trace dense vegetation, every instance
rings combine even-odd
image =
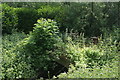
[[[23,78],[48,78],[46,79],[53,78],[119,78],[119,63],[120,39],[119,10],[119,3],[67,3],[2,3],[2,20],[3,18],[2,24],[3,28],[2,49],[2,55],[0,54],[2,58],[2,63],[1,61],[2,69],[2,73],[0,74],[3,79],[16,78],[14,79]],[[96,42],[90,38],[95,36],[98,42]]]

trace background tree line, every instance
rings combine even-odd
[[[85,33],[85,36],[99,36],[104,33],[103,32],[108,30],[112,32],[113,28],[117,28],[119,25],[119,10],[120,12],[119,5],[120,3],[94,3],[96,2],[88,3],[69,3],[71,2],[65,3],[34,3],[24,3],[20,2],[22,3],[3,3],[3,19],[3,34],[6,33],[11,33],[12,29],[18,29],[18,31],[23,31],[27,33],[32,30],[37,19],[42,18],[52,19],[58,22],[59,27],[61,32],[65,32],[66,28],[70,31],[72,28],[74,32],[76,31],[80,33]]]

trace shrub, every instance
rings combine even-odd
[[[37,10],[38,12],[39,17],[41,17],[49,19],[55,19],[55,18],[58,14],[59,16],[60,10],[61,7],[59,6],[54,7],[52,6],[46,5],[48,6],[40,6],[42,7]],[[57,14],[57,15],[56,15],[56,14]]]
[[[12,34],[11,35],[5,34],[4,33],[2,40],[2,45],[3,49],[9,50],[17,45],[17,43],[21,41],[22,40],[28,36],[23,32],[19,33],[21,32],[17,32],[17,30],[13,29],[12,30]]]
[[[26,59],[28,59],[30,60],[26,62],[30,64],[31,64],[32,68],[37,72],[36,76],[37,75],[41,74],[42,75],[39,75],[43,77],[41,72],[41,70],[43,70],[42,72],[46,71],[50,70],[49,69],[53,68],[52,64],[54,64],[50,61],[54,61],[54,56],[57,54],[52,54],[52,51],[53,53],[55,47],[54,46],[57,42],[58,40],[56,39],[59,39],[58,34],[59,32],[58,27],[55,21],[51,20],[52,19],[47,19],[47,20],[42,18],[36,21],[39,23],[35,24],[36,26],[34,28],[33,32],[30,33],[29,37],[22,41],[20,44],[23,44],[19,46],[20,48],[20,52],[23,53],[19,55],[23,55],[24,54]],[[48,75],[48,71],[47,74],[47,75],[46,74],[45,72],[46,77],[47,76],[49,76]]]
[[[22,40],[27,37],[27,35],[23,33],[16,32],[16,30],[13,30],[12,34],[11,35],[7,35],[9,34],[3,36],[2,47],[3,47],[2,52],[2,60],[1,65],[2,63],[2,69],[1,67],[2,71],[2,78],[19,78],[23,77],[28,78],[32,75],[34,75],[34,72],[31,70],[30,69],[30,65],[26,64],[24,61],[20,61],[20,59],[16,57],[19,52],[18,50],[17,52],[17,50],[13,52],[13,49],[14,51],[16,45]],[[33,74],[30,74],[31,71],[31,73],[33,72]]]
[[[2,27],[3,31],[1,32],[6,33],[11,33],[12,29],[15,29],[18,23],[18,18],[16,13],[14,9],[14,8],[11,7],[6,4],[2,4]]]
[[[24,41],[23,42],[23,46],[20,47],[23,47],[24,50],[23,50],[24,52],[25,49],[26,53],[25,55],[29,56],[31,59],[31,61],[35,69],[37,69],[41,67],[44,67],[44,69],[47,67],[48,63],[52,58],[49,57],[49,55],[48,51],[52,50],[54,47],[54,45],[56,42],[58,31],[58,26],[56,26],[56,22],[55,22],[51,20],[50,19],[46,20],[42,18],[43,19],[39,19],[37,22],[39,23],[35,24],[37,26],[35,27],[34,28],[33,32],[31,32],[29,37]],[[37,58],[37,62],[36,60]]]
[[[53,6],[52,4],[50,5],[41,4],[39,7],[39,8],[36,9],[32,8],[28,8],[28,5],[27,7],[22,7],[12,8],[15,6],[11,7],[6,4],[8,3],[5,3],[2,5],[3,9],[3,13],[2,11],[3,17],[2,16],[3,22],[3,33],[11,33],[12,29],[18,29],[18,31],[24,31],[26,33],[30,33],[28,32],[33,30],[33,27],[35,23],[38,18],[45,18],[49,19],[48,18],[56,20],[58,22],[60,22],[61,18],[63,15],[63,11],[61,6],[59,4],[59,6],[57,5]],[[24,3],[22,3],[20,5],[23,4],[23,6],[25,6]],[[19,4],[20,3],[16,3],[16,5],[19,5]],[[34,6],[34,3],[33,4]]]
[[[3,68],[4,77],[7,78],[28,78],[37,77],[39,74],[43,74],[40,71],[40,70],[45,71],[47,71],[49,67],[49,69],[54,68],[52,67],[56,65],[51,65],[54,63],[51,63],[54,59],[53,55],[55,54],[49,55],[52,53],[50,53],[54,48],[54,44],[58,41],[56,40],[60,38],[56,35],[59,33],[58,29],[58,25],[57,27],[56,22],[50,19],[47,20],[42,18],[36,21],[38,22],[34,28],[33,32],[30,32],[29,36],[21,41],[18,42],[15,47],[14,47],[9,50],[4,49],[5,54],[2,56],[4,57],[3,66],[4,70]],[[43,75],[39,75],[41,76]]]
[[[53,4],[55,5],[50,4],[52,5],[39,6],[41,7],[38,9],[37,8],[38,16],[42,18],[43,18],[56,20],[59,25],[60,26],[61,26],[60,22],[61,24],[63,17],[64,19],[64,10],[65,10],[62,6],[58,5]]]
[[[94,46],[95,47],[83,47],[82,49],[78,43],[77,45],[72,42],[73,43],[70,43],[66,44],[66,46],[65,51],[66,49],[66,54],[69,58],[71,61],[72,62],[78,62],[86,64],[86,67],[90,67],[91,68],[96,65],[99,66],[103,66],[101,65],[105,64],[105,61],[101,61],[103,60],[102,57],[104,56],[105,52],[104,51],[100,51],[99,49]]]
[[[30,33],[28,32],[33,30],[33,27],[37,19],[38,19],[37,10],[33,9],[25,8],[15,8],[16,13],[18,17],[18,23],[17,27],[19,31],[23,31],[27,33]]]

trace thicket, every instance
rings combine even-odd
[[[114,78],[118,78],[119,74],[119,57],[120,57],[119,54],[120,47],[119,38],[120,33],[118,29],[117,28],[112,31],[114,32],[105,33],[103,37],[102,35],[99,39],[99,43],[96,45],[92,44],[88,39],[83,36],[85,35],[79,34],[73,38],[72,39],[73,35],[71,36],[72,33],[66,33],[68,34],[67,39],[68,40],[65,46],[67,47],[65,49],[68,57],[76,63],[72,64],[71,65],[67,73],[63,73],[58,76],[60,78]]]
[[[18,18],[16,13],[14,9],[12,8],[14,7],[11,7],[6,4],[2,4],[2,30],[3,28],[2,32],[5,33],[11,33],[12,29],[15,29],[18,23]]]
[[[114,36],[112,35],[118,35],[118,36],[115,37],[118,38],[119,37],[119,29],[118,32],[115,28],[115,32],[112,34],[107,34],[106,32],[106,38],[102,40],[102,35],[99,39],[99,43],[96,45],[93,44],[84,37],[84,34],[77,34],[77,36],[74,34],[66,32],[66,34],[64,35],[60,35],[58,27],[54,21],[49,19],[48,20],[41,18],[43,19],[39,19],[35,25],[34,30],[28,35],[23,34],[25,33],[20,33],[16,32],[11,35],[7,35],[3,37],[3,51],[2,55],[3,59],[2,64],[2,72],[3,78],[38,78],[42,77],[47,78],[52,78],[54,75],[54,79],[57,74],[59,78],[110,78],[118,78],[118,69],[119,63],[118,65],[119,57],[119,47],[120,43],[116,40],[114,40]],[[67,73],[63,73],[59,75],[56,73],[52,73],[58,64],[54,63],[55,60],[57,63],[57,60],[63,60],[61,61],[62,63],[61,64],[68,68],[66,65],[68,63],[69,63],[70,67]],[[64,56],[62,57],[67,59],[62,59],[61,56]],[[64,60],[69,61],[66,63]],[[58,69],[61,70],[61,69],[62,68]]]
[[[61,6],[52,6],[46,5],[45,7],[45,4],[40,6],[40,7],[36,9],[27,7],[16,7],[15,9],[15,6],[11,7],[6,4],[8,3],[4,3],[2,8],[2,11],[3,15],[2,13],[3,23],[3,34],[7,33],[11,33],[12,31],[12,29],[18,29],[18,31],[22,31],[26,33],[30,33],[28,32],[33,30],[33,27],[36,22],[36,20],[40,18],[52,19],[56,20],[54,19],[56,18],[60,19],[59,18],[58,16],[62,14],[63,11],[61,10]]]
[[[4,35],[3,36],[3,40],[1,45],[3,46],[2,53],[2,78],[31,78],[38,78],[42,77],[47,78],[57,78],[55,77],[62,78],[118,78],[119,74],[118,69],[119,63],[120,38],[119,21],[119,16],[116,18],[119,10],[118,5],[120,3],[108,3],[110,4],[102,3],[56,3],[58,4],[52,3],[43,3],[39,4],[35,3],[20,3],[12,4],[6,3],[8,4],[3,4],[3,31]],[[98,35],[98,43],[94,45],[89,37]],[[62,72],[68,72],[66,73],[59,74]]]
[[[86,37],[85,39],[83,35],[82,38],[80,36],[76,38],[78,38],[77,43],[76,41],[72,41],[70,38],[68,42],[66,45],[66,49],[65,49],[67,52],[68,57],[76,63],[72,64],[71,64],[67,73],[62,73],[59,75],[57,76],[60,78],[118,78],[119,76],[119,51],[120,43],[115,40],[114,39],[113,35],[109,34],[111,35],[108,34],[106,37],[106,39],[102,39],[102,35],[99,39],[99,43],[97,45],[89,44],[89,46],[85,44],[86,40]],[[115,34],[119,34],[119,30],[117,33],[113,33]],[[119,45],[116,45],[117,44]]]
[[[12,28],[18,28],[19,31],[23,31],[27,33],[29,33],[29,31],[32,31],[34,25],[36,20],[40,18],[47,18],[52,19],[57,21],[60,27],[60,32],[65,32],[65,31],[67,27],[69,32],[70,32],[72,28],[74,32],[77,31],[80,33],[84,33],[86,37],[87,35],[88,37],[93,36],[99,36],[104,33],[105,30],[111,30],[115,27],[119,27],[119,7],[119,3],[71,3],[67,4],[63,3],[26,3],[18,3],[14,4],[8,3],[3,3],[3,33],[10,33]],[[7,21],[7,23],[4,22]],[[13,7],[10,7],[11,6]],[[8,9],[10,10],[7,10]]]
[[[54,70],[54,66],[55,67],[59,64],[55,64],[53,61],[58,58],[55,57],[59,57],[60,54],[54,53],[54,49],[57,48],[56,44],[59,43],[60,39],[58,35],[59,31],[58,27],[55,21],[54,21],[50,19],[45,20],[47,19],[40,18],[42,19],[37,20],[37,24],[35,24],[34,30],[27,36],[23,33],[14,33],[10,36],[4,36],[3,40],[6,40],[3,43],[3,54],[2,52],[3,58],[2,65],[3,69],[2,70],[3,74],[3,78],[35,78],[39,75],[42,77],[51,77],[54,75],[52,74],[56,75],[56,74],[50,72],[50,75],[48,76],[48,71],[52,70],[50,69]],[[44,72],[47,71],[47,74]],[[6,43],[10,42],[9,44]],[[13,41],[15,42],[11,42],[12,41]],[[50,76],[51,74],[52,76]],[[18,39],[15,39],[16,38]],[[26,39],[23,39],[24,38]]]

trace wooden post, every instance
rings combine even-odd
[[[95,43],[95,46],[98,42],[98,37],[91,37],[91,38],[93,42],[94,45]]]

